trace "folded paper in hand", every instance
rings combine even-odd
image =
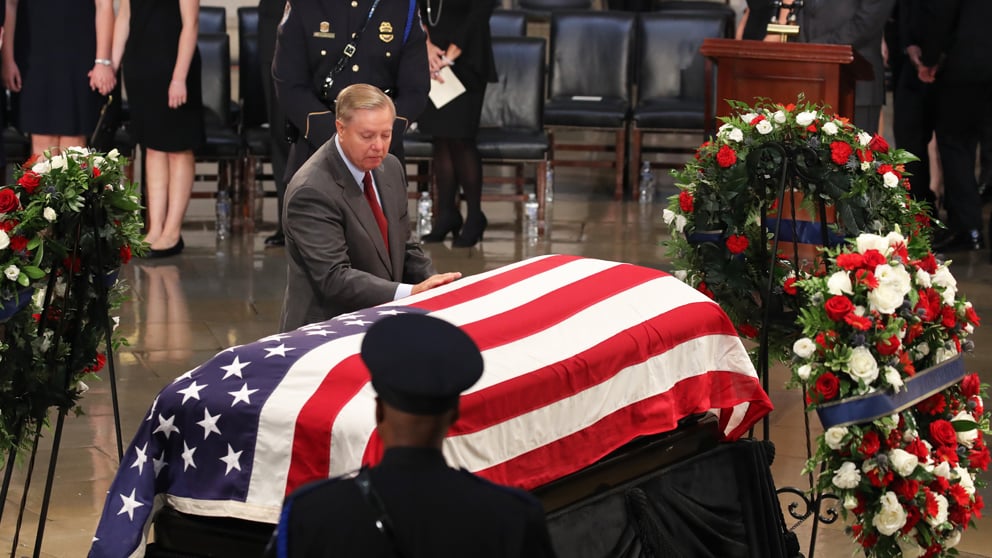
[[[440,71],[439,77],[443,80],[443,83],[437,80],[432,79],[429,97],[436,108],[441,108],[460,95],[465,92],[465,88],[461,81],[457,78],[449,66],[444,66]]]

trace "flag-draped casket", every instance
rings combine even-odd
[[[578,471],[638,437],[674,430],[681,418],[706,411],[716,414],[725,439],[736,439],[772,408],[731,322],[714,302],[664,272],[623,263],[560,255],[529,259],[414,296],[228,349],[176,379],[156,397],[128,449],[108,495],[90,555],[104,557],[140,555],[154,509],[163,504],[192,515],[232,517],[275,524],[285,494],[308,481],[351,472],[365,463],[375,463],[382,452],[374,424],[375,395],[359,353],[363,332],[378,318],[400,312],[428,313],[462,327],[481,347],[486,372],[461,400],[461,417],[444,443],[447,461],[495,481],[529,489]]]

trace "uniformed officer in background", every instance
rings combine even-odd
[[[410,122],[415,121],[425,107],[430,86],[429,68],[426,50],[426,38],[414,0],[290,0],[284,20],[280,26],[272,72],[279,103],[288,121],[286,138],[292,143],[286,167],[287,182],[312,153],[335,134],[333,102],[342,88],[355,83],[371,84],[386,92],[393,98],[397,114],[389,150],[403,162],[403,134]]]
[[[401,314],[382,318],[368,329],[361,346],[361,355],[371,375],[372,386],[376,391],[376,429],[385,451],[381,463],[352,477],[320,481],[300,488],[287,498],[278,527],[266,554],[270,557],[317,558],[343,557],[394,558],[462,557],[485,558],[554,557],[542,508],[527,492],[492,484],[463,470],[449,468],[442,453],[442,443],[449,429],[458,417],[459,394],[477,382],[483,372],[483,358],[473,340],[456,326],[437,318],[419,314]]]

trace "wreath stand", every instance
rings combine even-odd
[[[770,254],[766,243],[762,243],[761,258],[769,264],[766,284],[759,294],[763,313],[762,326],[759,337],[758,373],[761,378],[763,389],[768,393],[770,374],[768,341],[773,307],[785,309],[780,292],[776,292],[775,269],[784,262],[778,257],[781,240],[792,246],[791,259],[786,262],[797,271],[801,263],[799,252],[799,243],[814,242],[822,246],[830,245],[826,207],[821,199],[815,202],[820,223],[818,238],[804,238],[797,224],[795,196],[787,196],[787,188],[796,183],[818,184],[820,180],[811,170],[819,165],[819,157],[813,149],[788,146],[780,142],[769,142],[757,147],[747,156],[749,182],[767,193],[772,187],[779,212],[773,223],[769,223],[768,212],[773,208],[761,207],[761,230],[773,232]],[[840,518],[835,505],[839,500],[836,495],[818,491],[812,471],[808,475],[809,491],[789,486],[775,489],[779,495],[795,499],[786,506],[795,523],[788,527],[789,533],[811,518],[812,522],[807,558],[814,558],[817,532],[820,524],[832,524]],[[777,156],[781,162],[778,176],[764,177],[758,168],[758,163]],[[812,457],[812,440],[808,413],[803,412],[807,461]],[[766,415],[762,421],[762,440],[770,440],[770,418]],[[791,211],[792,219],[786,220],[787,211]],[[792,315],[784,311],[779,319]],[[825,254],[822,263],[828,263]],[[788,222],[783,228],[783,220]]]
[[[83,336],[82,325],[84,316],[91,317],[90,326],[103,329],[112,403],[118,460],[123,461],[123,447],[112,338],[113,329],[109,312],[109,290],[116,279],[116,272],[106,276],[102,270],[91,277],[91,269],[104,270],[103,263],[109,259],[103,252],[106,247],[100,234],[107,222],[106,212],[98,202],[98,192],[92,187],[85,195],[86,205],[77,217],[55,228],[56,234],[69,241],[66,245],[71,247],[68,261],[53,269],[49,277],[45,298],[38,326],[39,333],[44,332],[53,312],[64,317],[67,309],[75,309],[70,320],[58,320],[46,359],[47,375],[50,387],[59,389],[60,396],[50,404],[59,408],[57,417],[33,552],[33,558],[40,557],[65,419],[74,404],[70,395],[75,371],[71,369]],[[15,557],[42,429],[48,418],[48,409],[39,416],[33,417],[36,424],[33,432],[27,433],[31,441],[28,464],[11,547],[11,558]],[[13,448],[9,452],[0,489],[0,522],[2,517],[18,451],[26,432],[18,432]],[[66,294],[60,307],[52,301],[57,276],[67,277]],[[84,230],[91,232],[95,240],[92,254],[82,254],[81,245]],[[56,358],[62,343],[69,343],[68,357],[63,361]],[[72,262],[80,260],[80,272],[73,272]]]

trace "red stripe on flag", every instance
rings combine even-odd
[[[578,432],[476,473],[494,482],[518,487],[529,490],[585,468],[639,436],[655,434],[675,430],[679,419],[692,414],[704,412],[712,408],[730,409],[746,400],[751,402],[742,425],[754,423],[770,411],[772,406],[756,378],[733,372],[713,371],[680,382],[671,390],[621,409]],[[728,439],[739,437],[748,427],[741,426]]]
[[[435,311],[454,306],[487,295],[531,277],[580,259],[586,259],[579,256],[556,255],[542,258],[530,263],[473,283],[447,293],[410,305],[430,311]]]
[[[356,395],[369,380],[368,371],[359,355],[356,354],[346,358],[328,372],[321,384],[304,405],[297,418],[294,433],[292,452],[287,480],[286,494],[306,483],[314,480],[327,478],[330,470],[330,434],[334,420],[344,405]]]
[[[461,418],[453,429],[453,433],[462,434],[478,431],[571,396],[608,380],[627,367],[644,362],[672,349],[689,340],[714,334],[737,335],[733,325],[719,307],[711,302],[697,302],[678,307],[620,332],[598,344],[566,359],[464,396],[461,405]],[[499,331],[506,328],[486,320],[464,328],[475,340],[486,339],[487,329]],[[523,316],[500,317],[503,322],[521,323]],[[556,303],[542,304],[541,308],[553,307]],[[524,313],[530,310],[529,306],[519,310]],[[547,323],[538,318],[536,323]]]

